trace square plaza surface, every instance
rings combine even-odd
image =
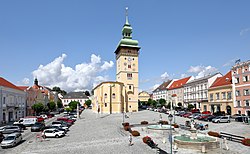
[[[34,133],[28,137],[24,137],[24,142],[13,148],[9,149],[0,149],[0,153],[13,154],[17,153],[28,154],[43,154],[47,153],[58,154],[79,154],[83,153],[90,154],[98,154],[96,153],[109,154],[111,153],[116,154],[151,154],[156,153],[156,150],[151,148],[142,142],[142,138],[147,135],[151,137],[157,143],[159,148],[168,153],[170,152],[170,146],[168,138],[169,133],[168,131],[163,133],[148,132],[142,127],[134,127],[133,130],[138,130],[142,135],[138,137],[133,137],[133,146],[129,146],[129,133],[123,130],[122,126],[123,118],[123,114],[97,114],[92,111],[87,109],[81,115],[81,119],[77,120],[65,137],[61,138],[49,138],[42,142],[36,139]],[[209,130],[218,132],[222,131],[250,138],[250,125],[234,122],[228,123],[222,123],[216,124],[209,122],[201,122],[209,124]],[[131,124],[140,124],[141,121],[145,120],[151,123],[155,123],[159,121],[160,113],[162,116],[162,120],[168,120],[167,115],[162,113],[145,110],[133,113],[126,113],[130,117],[125,119],[125,121]],[[212,154],[216,153],[243,154],[250,153],[250,148],[239,143],[228,141],[229,147],[229,151],[222,149],[208,150],[207,153]],[[179,148],[177,153],[184,154],[190,154],[201,153],[200,150],[185,149]],[[176,122],[179,124],[184,124],[186,120],[191,120],[189,119],[176,116]],[[162,142],[166,140],[166,144]]]

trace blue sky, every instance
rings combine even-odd
[[[229,0],[213,0],[201,1],[197,0],[181,1],[144,1],[140,0],[136,1],[114,0],[101,1],[91,0],[86,1],[68,0],[47,0],[39,1],[25,0],[21,1],[15,0],[6,1],[0,0],[0,76],[18,85],[32,85],[34,77],[38,77],[39,83],[50,86],[59,86],[69,91],[73,90],[90,89],[99,82],[106,80],[115,80],[115,57],[114,52],[121,37],[122,26],[125,22],[125,7],[129,6],[129,21],[133,28],[133,39],[137,39],[141,47],[139,63],[140,90],[150,90],[168,78],[179,78],[190,75],[201,76],[209,72],[219,71],[224,74],[228,71],[236,59],[249,60],[250,54],[250,2],[246,0],[237,1]]]

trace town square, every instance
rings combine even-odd
[[[0,153],[9,154],[43,154],[47,153],[60,154],[68,153],[77,154],[90,154],[94,153],[107,154],[149,154],[153,153],[170,154],[197,154],[201,153],[216,154],[246,154],[250,152],[250,64],[249,55],[250,28],[248,2],[222,1],[223,2],[210,1],[198,2],[193,0],[189,2],[151,1],[143,3],[139,1],[80,1],[70,2],[65,0],[61,1],[40,1],[36,2],[25,0],[26,1],[0,2],[0,19],[4,20],[0,28],[0,52]]]

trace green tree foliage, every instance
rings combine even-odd
[[[85,105],[87,105],[89,107],[91,104],[92,103],[91,100],[87,100],[86,102],[85,100]]]
[[[153,100],[150,98],[149,97],[147,104],[147,106],[151,106],[153,104]]]
[[[63,105],[60,99],[58,99],[57,104],[58,109],[59,108],[63,108]]]
[[[195,107],[191,104],[188,104],[188,109],[191,110]]]
[[[32,104],[32,108],[36,113],[37,114],[42,113],[40,112],[44,111],[45,107],[42,103],[37,103],[33,105]]]
[[[152,102],[152,106],[156,107],[158,103],[154,100]]]
[[[47,104],[49,110],[52,111],[56,109],[56,105],[55,102],[52,101]]]
[[[90,96],[90,92],[89,91],[85,91],[85,95],[88,96]]]
[[[60,87],[56,87],[56,86],[52,88],[52,91],[55,91],[62,94],[63,96],[67,94],[67,92],[63,90],[60,89]]]
[[[64,109],[68,112],[71,112],[72,110],[72,108],[68,107],[67,107]]]
[[[162,98],[159,100],[160,105],[162,106],[166,104],[166,100]]]
[[[72,109],[72,110],[77,109],[77,104],[81,104],[77,101],[71,101],[68,106]]]

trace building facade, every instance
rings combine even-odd
[[[2,123],[6,123],[14,121],[23,117],[26,115],[26,93],[20,89],[15,85],[1,77],[0,78],[0,122]]]
[[[98,111],[98,109],[108,113],[117,112],[123,112],[124,110],[127,112],[138,112],[138,85],[139,87],[138,79],[139,71],[138,64],[139,52],[140,48],[138,45],[138,41],[132,39],[132,28],[128,21],[128,17],[126,14],[126,20],[122,30],[122,38],[119,43],[115,51],[116,57],[116,82],[105,82],[100,84],[94,88],[94,98],[93,105]],[[115,99],[117,99],[121,105],[118,105],[119,109],[116,109],[113,102],[111,96],[109,103],[110,108],[115,110],[102,110],[102,107],[105,105],[103,97],[107,92],[101,89],[111,85],[111,91],[113,91],[112,88],[113,85],[116,86],[115,90],[119,90],[116,93],[123,96],[118,96],[116,95]],[[122,84],[123,88],[120,88]],[[123,98],[125,99],[118,99]]]
[[[232,67],[233,83],[233,91],[235,91],[234,102],[234,111],[239,114],[245,114],[249,116],[250,116],[250,105],[249,107],[250,99],[250,61],[245,61],[247,62],[239,62]]]
[[[86,102],[89,98],[90,97],[86,96],[84,92],[70,92],[68,93],[64,96],[61,98],[62,103],[64,107],[68,106],[68,104],[72,101],[78,101],[82,107],[83,105],[84,107],[85,100]]]
[[[183,101],[184,95],[184,89],[183,87],[187,82],[192,80],[194,78],[190,77],[185,77],[187,78],[180,79],[175,81],[171,84],[170,85],[168,89],[167,87],[168,94],[168,98],[171,98],[171,102],[172,102],[174,106],[178,106],[178,103],[181,103],[182,106],[186,107],[184,103],[184,99]]]
[[[201,103],[206,102],[208,102],[208,89],[217,78],[217,77],[221,77],[223,75],[220,73],[214,73],[216,74],[206,76],[201,78],[195,79],[191,81],[186,83],[184,86],[184,104],[187,104],[184,106],[188,106],[188,104],[190,104],[194,105],[195,109],[201,109]]]
[[[165,81],[158,87],[153,91],[153,100],[158,101],[160,99],[165,99],[167,103],[168,102],[171,101],[171,97],[169,97],[168,92],[168,90],[167,90],[169,87],[175,80],[167,80],[169,81]]]
[[[212,113],[221,112],[225,112],[225,114],[230,115],[234,114],[235,113],[233,109],[233,101],[232,82],[232,78],[231,71],[222,77],[218,77],[210,87],[209,86],[208,93],[208,102],[202,102],[201,105],[201,110],[204,111],[209,111]]]
[[[150,97],[150,94],[148,92],[144,91],[142,91],[141,93],[140,91],[138,98],[140,102],[147,102]]]

